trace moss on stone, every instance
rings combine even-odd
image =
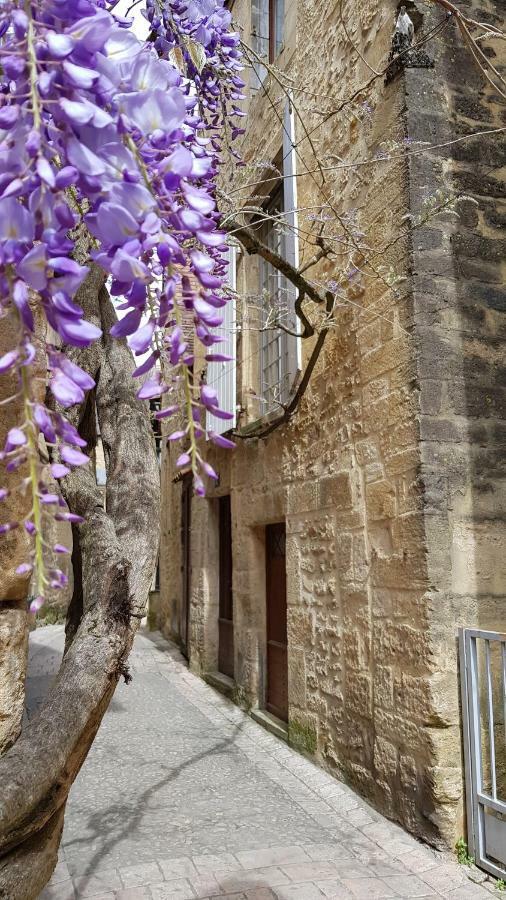
[[[66,609],[57,606],[51,607],[43,608],[41,612],[36,615],[36,627],[41,627],[49,625],[64,624],[66,620]]]
[[[291,746],[300,751],[311,755],[315,754],[317,747],[317,733],[315,728],[311,725],[295,720],[290,720],[288,727],[288,741]]]
[[[242,685],[235,683],[232,693],[231,698],[234,703],[244,710],[249,713],[252,709],[252,705],[251,699]]]

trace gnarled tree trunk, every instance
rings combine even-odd
[[[135,364],[126,343],[107,337],[116,316],[99,270],[93,267],[77,298],[88,319],[102,326],[104,337],[89,349],[73,351],[73,359],[97,380],[94,400],[106,456],[107,482],[105,503],[90,465],[73,471],[60,484],[69,509],[85,517],[85,522],[73,531],[78,543],[73,555],[80,560],[67,632],[67,649],[58,674],[38,714],[23,731],[17,742],[0,760],[0,897],[4,900],[34,900],[50,876],[55,864],[68,792],[88,752],[121,675],[127,676],[126,662],[135,633],[145,609],[159,544],[159,472],[148,408],[134,397],[138,386],[130,377]],[[75,423],[86,430],[90,413],[85,404],[75,415]]]

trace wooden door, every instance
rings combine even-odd
[[[191,474],[184,476],[182,483],[181,508],[181,546],[182,556],[181,567],[182,583],[180,625],[179,631],[183,654],[188,658],[189,652],[190,610],[191,586],[191,522],[192,478]]]
[[[232,543],[231,510],[230,496],[219,497],[219,633],[218,668],[220,672],[232,678],[234,677],[234,648],[233,615],[232,568]]]
[[[285,523],[266,526],[266,548],[267,664],[266,709],[284,722],[288,720],[288,678],[287,655],[287,614],[286,591],[286,542]]]

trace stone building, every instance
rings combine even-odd
[[[227,335],[235,343],[236,365],[207,373],[207,380],[234,395],[236,450],[205,449],[220,478],[203,499],[192,496],[190,476],[177,474],[168,449],[162,461],[163,488],[160,617],[163,632],[181,641],[193,669],[221,687],[271,727],[287,731],[289,741],[357,789],[380,810],[432,844],[452,844],[463,831],[463,786],[456,630],[461,625],[506,630],[506,488],[504,462],[506,381],[502,345],[505,331],[504,148],[504,101],[475,64],[454,23],[435,2],[406,3],[418,39],[428,35],[423,54],[385,76],[398,9],[393,0],[252,0],[235,0],[230,8],[256,63],[248,74],[246,131],[240,148],[247,167],[228,172],[223,191],[236,198],[258,193],[249,220],[263,242],[305,271],[312,283],[338,297],[334,316],[306,388],[289,420],[262,436],[297,391],[327,320],[317,305],[304,304],[316,333],[305,340],[288,333],[303,330],[293,311],[297,292],[261,258],[238,247],[231,252],[237,299]],[[473,9],[479,21],[499,24],[498,4],[483,0]],[[503,41],[482,44],[496,67],[505,61]],[[318,254],[320,233],[334,252]],[[472,2],[458,5],[471,16]]]

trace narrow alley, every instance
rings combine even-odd
[[[130,660],[133,682],[119,686],[88,758],[70,794],[58,867],[39,900],[68,900],[87,896],[100,900],[183,900],[218,897],[240,900],[288,900],[445,897],[449,900],[476,900],[490,896],[488,889],[471,881],[465,868],[424,846],[376,812],[350,790],[254,723],[250,717],[189,672],[178,650],[157,634],[138,634]],[[49,626],[32,633],[28,716],[33,714],[58,663],[63,643],[63,626]]]

